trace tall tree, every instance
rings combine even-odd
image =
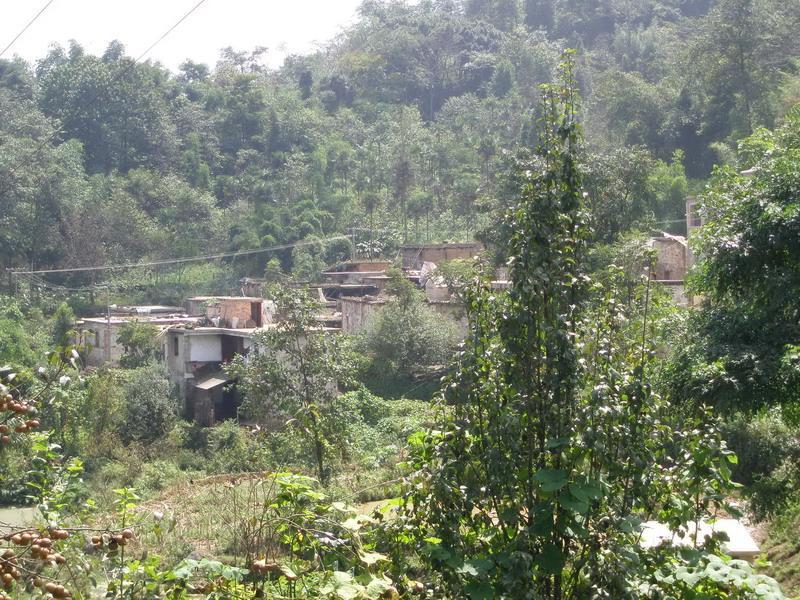
[[[285,418],[290,426],[295,425],[309,446],[319,480],[327,483],[331,473],[328,461],[329,450],[341,425],[331,408],[340,384],[350,384],[353,374],[354,362],[346,340],[339,335],[321,330],[316,320],[319,306],[310,296],[294,289],[275,288],[271,294],[277,304],[280,320],[274,328],[268,329],[257,335],[255,347],[247,358],[238,357],[231,365],[230,372],[238,378],[245,398],[242,410],[252,419]]]
[[[484,284],[466,293],[472,326],[458,372],[443,388],[450,413],[426,437],[417,439],[417,467],[408,492],[410,519],[401,523],[404,531],[419,530],[424,557],[442,577],[446,595],[457,597],[553,598],[623,597],[639,589],[668,591],[652,578],[639,544],[636,523],[657,513],[674,527],[704,517],[711,506],[723,500],[730,472],[724,447],[713,427],[691,418],[688,432],[670,421],[667,405],[652,393],[645,376],[646,344],[619,344],[619,295],[609,288],[600,322],[592,318],[582,327],[588,287],[582,261],[588,234],[582,209],[582,176],[579,166],[580,140],[572,62],[565,62],[562,84],[545,89],[541,141],[536,153],[521,165],[519,196],[507,217],[510,290],[501,296]],[[696,499],[691,505],[675,501],[678,494]]]

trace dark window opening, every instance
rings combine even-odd
[[[176,337],[173,337],[173,352],[175,356],[179,356],[179,340],[178,336],[174,336]]]
[[[255,327],[262,327],[262,319],[261,302],[251,302],[251,320],[255,323]]]
[[[223,335],[221,339],[221,344],[222,358],[223,362],[230,362],[237,354],[242,355],[245,353],[244,342],[243,338],[236,336]]]

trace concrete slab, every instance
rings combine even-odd
[[[697,539],[699,544],[715,532],[724,532],[730,540],[721,545],[727,554],[735,558],[744,559],[752,559],[760,554],[760,548],[747,529],[738,519],[720,519],[711,523],[703,522],[699,523]],[[641,544],[645,547],[654,547],[670,541],[677,546],[691,546],[694,542],[694,524],[689,524],[682,537],[676,532],[670,531],[667,525],[656,521],[646,521],[642,533]]]

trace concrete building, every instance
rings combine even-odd
[[[366,327],[370,320],[387,302],[387,298],[383,296],[372,296],[350,297],[345,297],[339,298],[339,311],[341,314],[341,328],[344,333],[354,333]]]
[[[683,306],[693,306],[697,300],[686,292],[685,281],[686,276],[693,265],[693,256],[686,238],[661,232],[659,236],[650,238],[649,245],[656,250],[656,257],[652,270],[653,280],[669,293],[677,304]]]
[[[235,390],[225,389],[229,379],[224,373],[224,366],[237,355],[244,355],[253,345],[252,337],[257,328],[193,327],[178,325],[164,331],[161,337],[164,362],[170,381],[178,388],[180,397],[184,400],[184,415],[202,425],[210,425],[217,421],[235,417],[238,405]]]
[[[686,207],[686,217],[687,237],[691,236],[694,231],[701,227],[703,223],[698,208],[698,202],[696,197],[689,196],[685,199]]]
[[[178,307],[175,314],[169,314],[164,310],[176,307],[114,307],[107,316],[88,317],[77,321],[75,325],[76,336],[75,345],[84,349],[85,366],[94,367],[103,365],[118,366],[125,350],[119,339],[121,329],[126,325],[133,322],[153,325],[159,332],[175,324],[194,324],[198,319],[181,313]]]
[[[654,279],[658,281],[683,281],[691,265],[689,248],[685,237],[663,233],[659,236],[650,238],[650,246],[656,250],[656,259],[653,267]]]
[[[340,263],[334,267],[325,271],[322,273],[323,283],[332,284],[352,284],[363,285],[366,278],[383,276],[391,266],[391,262],[387,261],[352,261],[344,263]]]
[[[233,329],[259,328],[273,321],[275,313],[275,302],[259,297],[237,296],[197,296],[187,300],[187,314],[194,316],[204,317],[216,326],[225,327]]]

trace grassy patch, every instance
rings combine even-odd
[[[772,566],[765,568],[765,572],[779,581],[787,598],[800,598],[800,503],[795,503],[772,523],[769,528],[768,536],[763,545],[764,549]]]

